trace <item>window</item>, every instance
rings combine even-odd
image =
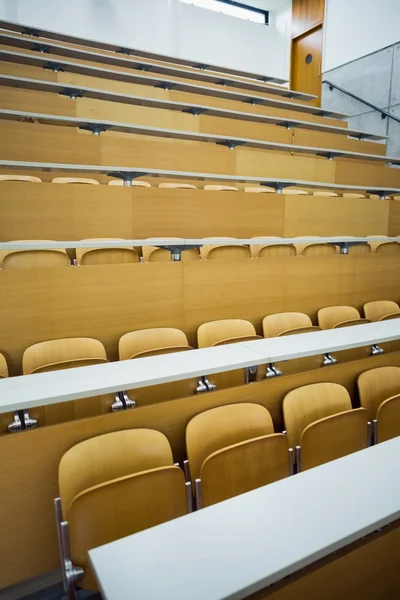
[[[231,0],[181,0],[181,2],[194,5],[202,8],[254,22],[268,25],[269,12],[238,2]]]

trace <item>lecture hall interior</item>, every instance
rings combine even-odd
[[[0,0],[0,600],[400,600],[400,213],[400,0],[33,0]]]

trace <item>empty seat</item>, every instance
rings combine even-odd
[[[185,183],[162,183],[157,187],[161,188],[174,189],[196,189],[198,188],[194,185]]]
[[[361,318],[359,311],[355,308],[350,306],[341,306],[332,306],[323,308],[318,311],[318,323],[322,329],[330,329],[362,324],[372,322],[367,318]]]
[[[195,483],[197,508],[205,507],[249,491],[290,475],[290,463],[287,437],[281,433],[275,434],[271,417],[267,409],[260,405],[247,403],[218,407],[204,412],[193,417],[186,428],[186,444],[191,480]]]
[[[314,332],[322,330],[321,328],[313,325],[309,316],[303,313],[293,312],[287,312],[268,315],[263,320],[263,334],[265,338],[283,337],[283,336]],[[279,362],[269,366],[270,370],[272,366],[284,375],[313,369],[321,367],[324,362],[324,355],[313,356]]]
[[[367,197],[363,194],[359,193],[343,193],[343,198],[354,199],[364,199]]]
[[[181,330],[173,328],[154,328],[152,329],[146,329],[130,332],[121,337],[119,341],[119,360],[126,360],[142,358],[153,356],[182,352],[193,349],[188,343],[187,337]],[[128,398],[140,406],[177,398],[189,396],[195,393],[199,384],[198,379],[190,379],[180,381],[146,387],[127,392]]]
[[[20,175],[12,174],[0,174],[0,181],[7,181],[38,182],[42,182],[42,181],[39,177],[33,176]]]
[[[336,255],[338,252],[336,247],[334,244],[322,242],[314,242],[312,243],[296,243],[295,245],[298,255],[305,256],[329,256]]]
[[[205,185],[203,190],[214,191],[239,191],[237,187],[233,186],[225,185]]]
[[[104,346],[100,341],[90,338],[66,338],[41,342],[31,346],[24,352],[22,364],[24,375],[60,370],[106,363],[108,362]],[[118,403],[114,406],[114,395],[107,395],[87,398],[30,409],[30,416],[37,420],[39,425],[48,425],[97,415],[121,408]]]
[[[104,265],[130,263],[139,263],[140,261],[139,253],[132,247],[121,246],[117,248],[76,248],[77,263],[82,266],[89,265]],[[91,242],[104,241],[119,241],[124,242],[124,240],[120,238],[98,238],[96,239],[86,239],[81,241]]]
[[[260,186],[258,187],[246,187],[245,186],[244,191],[250,193],[276,193],[276,189],[266,186]]]
[[[258,238],[251,238],[254,243],[250,244],[250,248],[251,254],[253,258],[262,258],[285,257],[291,257],[296,256],[297,252],[295,246],[292,244],[269,244],[264,242],[260,244],[256,243]],[[278,240],[283,238],[271,237],[270,240]]]
[[[391,301],[385,301],[374,301],[364,304],[364,313],[366,317],[371,321],[378,321],[387,320],[400,317],[400,309],[399,305],[395,302]]]
[[[4,356],[0,352],[0,379],[8,377],[8,369],[6,360]]]
[[[376,419],[377,412],[379,407],[384,401],[393,396],[400,394],[400,367],[394,366],[383,366],[365,371],[358,376],[358,388],[361,406],[365,408],[371,421]]]
[[[252,323],[248,321],[240,319],[225,319],[204,323],[198,328],[197,333],[198,347],[203,348],[259,339],[262,336],[258,336]],[[239,385],[243,385],[246,381],[255,379],[257,375],[257,368],[254,368],[251,372],[247,369],[243,370],[238,370],[215,374],[209,377],[209,381],[218,388],[224,388]]]
[[[372,252],[378,252],[378,254],[395,254],[400,246],[395,242],[387,242],[380,239],[380,241],[373,241],[381,238],[385,238],[389,237],[383,234],[381,235],[378,234],[374,235],[370,235],[366,237],[370,240],[369,242]]]
[[[143,262],[171,262],[172,258],[170,250],[164,248],[160,248],[156,246],[143,246],[142,248]],[[181,255],[181,260],[184,261],[200,260],[200,254],[198,248],[191,248],[186,250],[182,250]],[[168,245],[168,239],[175,240],[177,238],[160,238],[160,242],[164,245]],[[153,240],[157,240],[157,238],[150,238]]]
[[[200,249],[200,254],[202,259],[210,260],[219,259],[235,260],[251,258],[251,252],[249,247],[244,245],[238,245],[230,244],[228,240],[235,240],[235,238],[225,237],[217,238],[227,240],[227,244],[204,244]],[[204,241],[216,239],[216,238],[203,238]]]
[[[52,183],[63,184],[83,184],[100,185],[99,181],[96,180],[91,178],[75,177],[57,177],[52,180]]]
[[[56,500],[57,525],[59,532],[64,531],[62,551],[71,558],[72,565],[62,565],[64,572],[67,566],[75,570],[78,585],[84,589],[97,590],[97,583],[89,562],[88,551],[102,545],[184,515],[190,508],[187,501],[190,484],[185,484],[183,471],[174,464],[171,448],[167,438],[158,431],[146,429],[134,429],[104,434],[79,443],[68,450],[61,459],[58,475],[60,498]],[[69,547],[65,547],[68,536],[65,530],[69,530]],[[70,590],[67,597],[72,597]]]
[[[317,190],[313,192],[313,195],[319,197],[338,197],[338,194],[334,192],[330,191],[322,190]]]
[[[288,189],[284,189],[283,192],[286,195],[308,195],[308,192],[305,190],[300,189],[296,189],[286,188]]]
[[[351,399],[346,389],[341,385],[334,383],[316,383],[298,388],[287,393],[283,401],[283,411],[285,426],[290,447],[296,447],[296,456],[297,470],[305,470],[344,456],[367,447],[368,443],[368,417],[367,412],[364,408],[352,409]]]
[[[23,268],[46,267],[54,267],[71,266],[70,260],[65,249],[45,249],[43,250],[34,249],[30,250],[6,250],[0,251],[0,265],[2,269],[16,269]],[[16,240],[13,242],[34,243],[44,242],[47,243],[52,240]]]
[[[135,187],[151,187],[151,184],[147,182],[133,179],[135,180],[132,180],[131,185]],[[120,179],[114,179],[110,181],[109,180],[108,185],[113,186],[124,186],[124,180]]]
[[[361,318],[359,311],[355,308],[350,306],[331,306],[323,308],[318,311],[318,322],[321,328],[325,330],[329,329],[333,329],[365,324],[370,322],[370,320],[366,318]],[[371,354],[371,346],[366,346],[364,347],[356,348],[340,351],[334,353],[334,358],[340,362],[344,362],[366,358]]]

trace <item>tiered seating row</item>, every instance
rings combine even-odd
[[[210,180],[219,184],[224,182],[257,184],[274,188],[277,194],[284,193],[284,188],[296,186],[313,189],[349,191],[365,192],[376,195],[383,199],[392,194],[400,194],[400,188],[389,187],[373,187],[353,185],[347,185],[279,178],[248,177],[244,176],[189,172],[155,169],[145,168],[89,165],[75,164],[77,165],[37,162],[0,160],[0,169],[24,171],[57,171],[69,173],[87,173],[107,175],[123,179],[125,185],[132,185],[133,180],[144,176],[166,178],[177,180],[197,180],[201,181]]]
[[[218,88],[209,87],[168,79],[162,79],[143,74],[112,70],[64,60],[53,61],[41,56],[19,53],[0,49],[0,60],[7,62],[12,62],[52,70],[57,72],[62,70],[77,74],[102,78],[130,83],[162,88],[167,91],[174,89],[181,92],[197,94],[212,97],[258,105],[298,111],[299,112],[331,118],[342,118],[346,115],[314,106],[270,98],[262,96],[246,94]]]
[[[7,75],[0,75],[0,86],[40,91],[61,94],[75,100],[82,97],[119,103],[176,111],[197,116],[204,114],[211,117],[218,117],[280,126],[287,129],[297,128],[352,137],[362,140],[379,140],[386,139],[386,136],[369,133],[347,128],[301,120],[294,118],[287,118],[261,114],[237,111],[204,105],[198,105],[168,100],[125,94],[83,86],[76,87],[60,83]]]
[[[207,65],[174,57],[170,57],[131,48],[123,48],[107,43],[77,37],[22,25],[1,19],[0,24],[0,28],[10,31],[22,33],[36,38],[40,37],[49,40],[53,40],[76,44],[87,47],[87,46],[126,55],[131,55],[164,61],[171,63],[189,66],[202,71],[207,70],[234,75],[267,82],[286,83],[287,81],[259,74],[251,73],[214,65]]]
[[[368,584],[368,594],[374,598],[396,589],[398,584],[396,551],[400,539],[396,521],[399,517],[400,488],[398,479],[392,477],[396,469],[400,442],[398,438],[391,441],[348,456],[297,476],[289,478],[203,511],[196,512],[184,519],[179,519],[89,551],[90,561],[106,600],[129,600],[132,594],[140,592],[149,600],[158,600],[166,589],[177,600],[186,600],[188,590],[196,582],[196,597],[211,600],[263,597],[276,599],[305,597],[320,598],[335,594],[350,598],[352,593],[362,596]],[[186,540],[197,540],[189,553]],[[383,528],[382,538],[372,533]],[[214,573],[212,578],[205,577],[205,573]],[[138,557],[132,565],[131,556]],[[316,571],[310,566],[316,561]],[[366,537],[360,545],[360,536]],[[368,489],[368,502],[364,501]],[[392,524],[385,532],[385,525]]]
[[[28,120],[41,124],[75,127],[78,129],[91,131],[95,135],[99,135],[104,132],[111,131],[156,137],[199,142],[212,143],[226,147],[233,151],[237,146],[286,152],[295,152],[301,154],[321,156],[330,160],[337,158],[355,159],[359,161],[368,160],[388,165],[400,165],[400,158],[371,154],[366,154],[325,148],[321,148],[278,143],[245,138],[239,138],[201,133],[158,128],[114,122],[89,119],[82,119],[71,117],[65,117],[18,111],[0,110],[0,119],[17,121]]]
[[[192,70],[177,68],[164,64],[146,61],[140,61],[124,56],[115,56],[72,47],[59,44],[41,43],[31,39],[0,32],[0,43],[9,46],[65,57],[79,60],[83,60],[143,71],[148,71],[169,76],[182,77],[207,83],[236,88],[285,97],[290,99],[313,100],[316,96],[288,89],[284,87],[279,87],[237,79],[230,79],[217,74],[212,74],[202,70]]]

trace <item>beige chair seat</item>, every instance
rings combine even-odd
[[[100,182],[94,179],[89,178],[73,177],[57,177],[52,180],[52,183],[63,184],[81,184],[100,185]]]

